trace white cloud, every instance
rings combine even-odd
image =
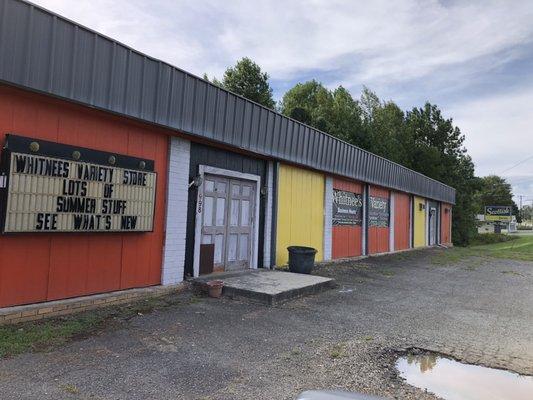
[[[250,56],[278,79],[288,79],[308,70],[331,70],[339,67],[339,59],[343,60],[343,68],[352,65],[355,69],[347,72],[347,78],[370,84],[378,80],[381,84],[415,77],[420,78],[443,66],[461,63],[501,51],[511,46],[531,40],[533,32],[533,8],[529,2],[513,2],[513,8],[505,1],[496,2],[458,3],[447,7],[436,1],[421,1],[409,0],[392,2],[383,0],[362,2],[319,0],[267,1],[229,1],[211,0],[203,1],[85,0],[37,0],[38,3],[157,57],[199,74],[204,72],[219,73],[228,65],[244,55]]]
[[[533,177],[533,160],[523,163],[508,171],[506,170],[525,158],[533,155],[533,114],[530,109],[533,102],[533,86],[523,90],[513,93],[507,93],[460,103],[454,108],[447,110],[447,114],[453,115],[454,121],[466,135],[466,146],[475,161],[478,174],[482,175],[495,174],[503,174],[507,176],[523,176],[529,174]]]
[[[533,158],[527,159],[533,155],[533,114],[530,109],[533,102],[533,87],[527,87],[519,91],[460,103],[457,107],[446,111],[454,117],[454,121],[466,135],[466,146],[476,165],[476,171],[478,175],[483,176],[494,174],[504,176],[512,185],[514,194],[527,196],[533,200]]]

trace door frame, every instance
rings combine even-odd
[[[197,200],[195,214],[194,258],[193,259],[193,273],[194,277],[199,277],[199,265],[202,221],[203,211],[203,201],[204,195],[203,191],[205,178],[205,174],[214,175],[229,178],[252,181],[256,183],[255,200],[255,207],[253,227],[252,248],[252,255],[250,261],[250,269],[258,269],[258,259],[260,204],[260,199],[261,177],[258,175],[243,173],[236,171],[213,167],[205,165],[199,165],[199,175],[201,182],[197,191]]]
[[[434,203],[430,201],[426,204],[428,204],[428,210],[427,214],[428,218],[428,234],[427,236],[428,246],[435,246],[439,244],[439,239],[438,235],[439,227],[439,222],[438,203]],[[435,225],[434,236],[434,244],[431,243],[432,228],[433,220]],[[433,218],[431,214],[433,209],[435,211],[433,216]]]

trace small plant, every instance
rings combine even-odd
[[[294,349],[291,351],[291,355],[295,356],[300,354],[302,352],[298,349]]]
[[[70,384],[64,384],[66,385],[61,385],[60,387],[67,392],[73,394],[77,394],[79,393],[79,389],[74,385]]]
[[[340,343],[334,345],[331,350],[330,352],[330,356],[332,359],[336,359],[341,358],[346,356],[346,349],[344,344]]]

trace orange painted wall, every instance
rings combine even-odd
[[[362,255],[362,226],[333,226],[332,231],[332,258],[334,259],[359,256]],[[333,188],[336,189],[361,194],[363,193],[363,184],[356,182],[343,180],[334,178],[333,183]]]
[[[441,233],[440,242],[443,244],[452,244],[451,233],[451,226],[452,206],[443,202],[441,205]],[[446,210],[447,209],[450,211],[446,212]]]
[[[390,227],[372,227],[368,226],[368,250],[369,254],[373,254],[380,253],[389,252],[389,231]],[[369,186],[369,195],[372,196],[387,198],[390,198],[390,191],[386,189],[380,187],[374,186]]]
[[[155,160],[155,169],[158,173],[154,233],[104,234],[68,234],[36,235],[32,234],[0,235],[0,307],[59,299],[136,287],[160,284],[164,230],[167,165],[167,140],[166,131],[105,113],[51,98],[0,85],[0,141],[3,145],[6,133],[10,133],[99,150],[146,158]]]
[[[395,192],[394,195],[394,250],[404,250],[410,248],[410,197],[407,193]]]

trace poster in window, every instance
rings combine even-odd
[[[389,199],[387,198],[373,196],[369,196],[368,213],[368,226],[373,227],[388,227],[389,225],[390,212],[389,205]]]
[[[362,207],[363,203],[361,194],[358,194],[351,192],[341,190],[333,189],[333,202],[332,225],[335,226],[362,226]]]

